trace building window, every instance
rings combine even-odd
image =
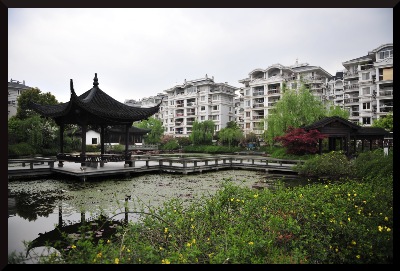
[[[248,101],[245,101],[245,105],[246,107],[250,107],[250,100],[246,100]]]
[[[229,107],[229,112],[232,112],[232,107]]]
[[[214,105],[212,108],[212,110],[219,110],[219,106],[218,105]]]
[[[250,117],[250,112],[246,112],[246,117]]]
[[[246,123],[246,129],[250,129],[250,123]]]
[[[250,94],[250,89],[248,89],[244,92],[247,93],[244,95],[249,96]]]
[[[393,57],[393,50],[391,49],[392,50],[387,50],[379,52],[379,57],[380,59],[384,59],[389,57]]]
[[[200,97],[201,101],[205,101],[206,97],[204,96],[202,96]]]
[[[212,95],[212,99],[215,100],[219,100],[219,95]]]
[[[174,105],[174,101],[170,101],[170,105],[173,106]]]
[[[205,111],[205,106],[201,106],[201,111]]]
[[[370,109],[370,103],[363,103],[363,109],[367,110]]]
[[[291,89],[297,89],[297,83],[291,83]]]
[[[219,125],[215,125],[215,131],[219,131]]]
[[[97,142],[97,138],[92,138],[92,144],[95,144],[96,146]]]
[[[370,87],[365,87],[363,88],[362,89],[362,95],[367,95],[371,94],[370,91]]]
[[[219,120],[219,115],[214,115],[213,117],[212,115],[212,120]]]
[[[369,80],[370,78],[370,73],[369,72],[367,73],[362,73],[362,80]]]
[[[233,120],[232,116],[229,116],[229,121],[232,121]]]
[[[200,120],[201,119],[203,122],[205,120],[205,116],[201,116]]]
[[[362,120],[363,118],[363,122],[364,126],[366,124],[371,124],[371,118],[369,117],[363,117]]]

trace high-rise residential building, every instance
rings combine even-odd
[[[345,68],[343,72],[338,72],[329,82],[329,96],[334,100],[335,105],[339,105],[350,112],[349,121],[365,126],[371,126],[376,119],[386,116],[389,112],[393,111],[393,43],[384,44],[369,52],[367,55],[346,61],[342,63]]]
[[[215,131],[218,131],[225,127],[229,121],[235,121],[235,104],[234,102],[236,87],[230,86],[227,82],[223,83],[214,83],[214,77],[209,78],[206,74],[205,78],[188,81],[185,79],[184,83],[176,85],[164,91],[168,99],[164,99],[160,108],[159,119],[162,120],[166,135],[172,135],[177,137],[188,136],[191,134],[194,121],[199,121],[212,120],[215,124]]]
[[[20,94],[24,91],[32,88],[30,87],[25,85],[25,81],[21,82],[16,80],[11,79],[8,83],[8,119],[11,117],[16,115],[17,111],[17,99]]]
[[[327,91],[327,84],[332,75],[318,66],[311,66],[307,63],[300,64],[296,60],[296,64],[291,66],[284,66],[280,64],[274,64],[265,69],[256,69],[250,72],[249,77],[238,81],[245,86],[239,89],[240,98],[243,98],[243,129],[245,134],[254,133],[260,137],[266,129],[263,119],[268,115],[269,111],[282,96],[282,90],[284,83],[288,89],[299,89],[301,81],[310,89],[313,94],[323,101],[328,100]]]

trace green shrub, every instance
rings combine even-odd
[[[167,142],[163,145],[161,147],[162,150],[176,150],[180,148],[179,144],[178,144],[177,140],[171,140]]]
[[[100,145],[86,145],[86,151],[89,152],[100,152]]]
[[[393,152],[394,151],[390,150],[388,156],[385,156],[383,149],[376,149],[376,150],[364,152],[360,153],[356,159],[354,159],[353,164],[354,174],[358,177],[374,177],[374,176],[383,178],[393,176]]]
[[[8,145],[8,156],[11,157],[26,156],[30,155],[34,155],[36,152],[35,148],[34,147],[27,143],[17,143],[19,144]]]
[[[321,154],[323,155],[317,155],[305,161],[305,163],[301,165],[297,165],[292,168],[297,171],[301,176],[315,177],[327,177],[334,178],[347,177],[352,176],[353,173],[351,164],[345,154],[341,151],[332,151],[332,152]]]

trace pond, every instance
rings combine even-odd
[[[251,188],[257,183],[265,183],[269,180],[265,172],[245,170],[222,170],[200,174],[147,174],[137,175],[126,178],[104,178],[82,182],[75,179],[61,178],[49,178],[14,180],[9,180],[8,185],[9,192],[8,205],[8,253],[26,253],[24,241],[31,241],[46,233],[54,230],[57,225],[72,225],[86,220],[91,221],[100,215],[104,215],[113,219],[135,221],[135,215],[130,213],[126,215],[125,210],[138,210],[142,206],[161,207],[164,202],[174,198],[181,199],[185,205],[200,199],[202,195],[209,196],[215,193],[226,180],[238,185]],[[300,179],[289,178],[284,182],[286,186],[302,185],[308,182]],[[31,253],[41,253],[36,250],[44,248],[36,248]],[[275,181],[271,180],[269,185],[273,185]]]

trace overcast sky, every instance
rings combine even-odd
[[[227,82],[234,87],[244,86],[237,81],[248,77],[250,72],[257,68],[264,69],[273,64],[292,65],[296,62],[319,66],[332,75],[344,69],[342,62],[363,56],[383,44],[393,42],[393,8],[304,8],[254,8],[192,8],[165,9],[129,8],[121,9],[115,8],[57,9],[43,8],[8,8],[8,80],[25,81],[26,86],[39,88],[43,93],[51,92],[59,102],[68,102],[70,95],[70,79],[73,79],[75,92],[79,95],[92,88],[94,75],[98,76],[99,88],[118,101],[123,102],[127,99],[139,99],[155,95],[185,81],[214,76],[215,83]]]

